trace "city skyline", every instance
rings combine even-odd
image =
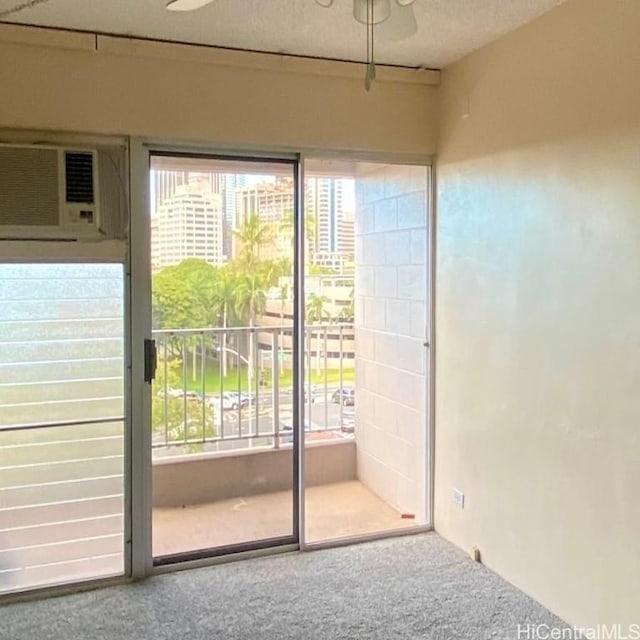
[[[200,258],[218,267],[235,257],[239,250],[233,231],[239,228],[252,215],[257,215],[261,221],[270,227],[270,241],[261,248],[261,259],[277,259],[292,254],[292,230],[287,229],[288,220],[292,220],[294,205],[293,178],[236,173],[198,172],[163,170],[151,170],[151,185],[152,267],[154,272],[188,258]],[[313,222],[307,224],[307,261],[315,265],[342,273],[352,265],[354,252],[354,215],[355,199],[353,178],[310,176],[305,181],[305,217]]]

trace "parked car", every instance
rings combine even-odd
[[[222,404],[222,410],[237,410],[240,408],[245,408],[249,403],[248,399],[243,397],[242,395],[235,392],[224,392],[221,394],[214,394],[208,398],[208,402],[213,406],[218,407]]]
[[[232,392],[227,392],[231,398],[235,401],[234,403],[238,406],[242,408],[246,408],[250,404],[255,405],[255,394],[251,394]]]
[[[289,444],[293,443],[293,425],[292,421],[284,421],[280,423],[280,444]],[[305,432],[309,432],[318,428],[312,423],[305,421],[305,425],[304,428]]]
[[[243,406],[248,406],[246,405],[250,404],[255,406],[257,402],[256,394],[254,393],[243,393],[245,392],[238,394],[242,402],[244,403]]]
[[[167,398],[181,398],[185,397],[191,400],[200,400],[201,398],[200,394],[196,391],[173,388],[169,387],[166,392]],[[161,387],[157,395],[164,395],[164,390]]]
[[[315,397],[314,397],[316,390],[316,384],[309,385],[305,385],[304,402],[307,403],[315,403]],[[289,388],[286,392],[293,397],[293,388]]]
[[[331,399],[332,403],[337,404],[341,404],[344,406],[355,406],[355,389],[352,387],[342,387],[341,389],[337,389],[332,395]]]

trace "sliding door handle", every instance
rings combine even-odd
[[[157,350],[155,340],[151,339],[144,339],[144,380],[149,383],[153,381],[155,378],[157,366]]]

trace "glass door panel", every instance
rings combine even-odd
[[[296,541],[293,434],[294,228],[296,164],[292,161],[153,154],[151,158],[151,251],[153,336],[157,344],[158,368],[152,388],[153,504],[153,552],[156,563]]]
[[[124,270],[121,264],[64,264],[0,264],[0,593],[124,574],[124,321]]]
[[[305,165],[306,295],[305,360],[305,489],[305,539],[308,543],[363,536],[427,524],[427,377],[429,353],[425,346],[429,314],[428,291],[428,255],[429,175],[427,167],[308,159]]]

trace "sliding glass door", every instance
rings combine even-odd
[[[425,165],[306,159],[299,209],[297,161],[152,152],[150,162],[150,207],[153,338],[157,349],[157,374],[152,386],[153,517],[153,552],[155,564],[299,542],[310,544],[419,530],[429,524],[430,304],[430,172]]]
[[[152,387],[152,413],[153,553],[156,564],[209,555],[297,542],[297,522],[295,432],[295,325],[296,280],[295,276],[296,160],[204,156],[152,153],[150,161],[150,205],[153,338],[157,349],[157,368]]]

